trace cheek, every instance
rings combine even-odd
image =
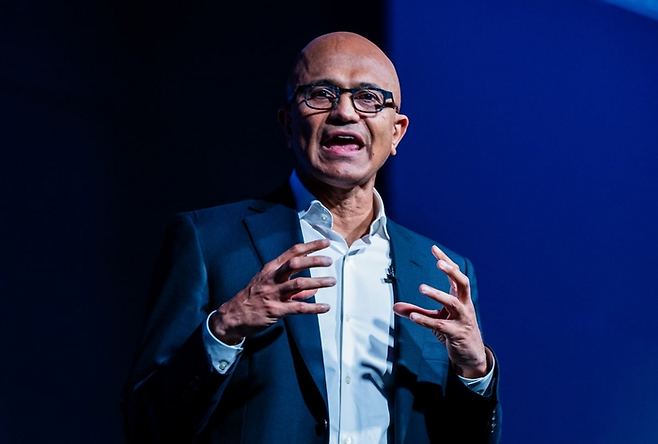
[[[294,132],[292,137],[296,137],[297,143],[300,147],[312,147],[319,143],[319,139],[320,129],[319,125],[313,121],[313,119],[308,118],[304,119],[300,119],[299,125],[296,126],[295,134]]]
[[[372,131],[372,140],[373,146],[378,153],[389,155],[393,149],[393,132],[389,125],[382,125]]]
[[[293,148],[296,152],[301,153],[304,157],[308,157],[310,151],[313,151],[314,142],[315,138],[314,134],[315,134],[313,127],[305,122],[299,122],[301,123],[293,128],[292,141]]]

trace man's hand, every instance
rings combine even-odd
[[[237,344],[245,337],[251,336],[274,324],[281,318],[290,314],[317,314],[326,312],[331,308],[326,304],[313,304],[300,301],[314,295],[318,289],[335,285],[335,277],[319,277],[315,278],[303,277],[291,279],[292,275],[313,267],[327,267],[333,262],[328,256],[308,256],[308,254],[324,249],[331,244],[326,239],[316,241],[295,245],[270,262],[251,280],[247,286],[231,299],[220,306],[210,319],[210,328],[214,336],[226,344]]]
[[[451,361],[455,366],[458,374],[467,378],[476,378],[485,376],[488,372],[493,361],[493,357],[490,351],[484,346],[477,322],[475,311],[471,298],[469,278],[460,271],[458,266],[441,250],[437,246],[433,246],[431,250],[437,261],[437,267],[448,276],[451,286],[450,295],[424,284],[420,286],[420,292],[443,305],[442,310],[429,310],[410,304],[401,302],[394,304],[393,309],[396,314],[410,319],[415,323],[430,329],[439,340],[445,344]]]

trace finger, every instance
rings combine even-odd
[[[303,290],[297,293],[296,293],[289,297],[289,300],[292,300],[299,301],[307,299],[313,296],[317,293],[318,289],[310,289],[306,290]]]
[[[437,246],[433,245],[431,249],[432,253],[437,260],[437,267],[443,271],[445,271],[441,267],[441,263],[444,262],[454,267],[459,271],[460,269],[459,265],[454,262],[450,257]],[[454,296],[458,296],[459,289],[456,281],[449,275],[448,276],[449,282],[451,287],[450,294]]]
[[[459,270],[459,266],[444,252],[438,247],[438,246],[434,245],[431,247],[431,251],[437,260],[443,260],[454,266]]]
[[[469,322],[464,322],[445,319],[438,319],[413,312],[410,317],[410,320],[420,326],[430,329],[437,339],[446,345],[448,352],[451,361],[457,364],[463,371],[470,368],[469,372],[475,370],[479,373],[468,377],[480,377],[486,373],[486,363],[487,357],[476,320]],[[479,368],[484,364],[484,369]]]
[[[323,303],[316,303],[290,300],[287,301],[280,301],[271,303],[267,305],[266,314],[268,320],[276,321],[289,315],[304,314],[317,314],[326,313],[330,308],[329,304]]]
[[[418,325],[432,330],[439,339],[443,341],[443,339],[436,334],[450,336],[449,332],[454,328],[454,321],[443,318],[438,318],[419,311],[414,311],[409,314],[409,319],[413,322]]]
[[[400,316],[408,318],[413,313],[422,313],[427,316],[438,315],[439,310],[430,310],[417,306],[413,304],[402,302],[398,302],[393,305],[393,309],[394,313]]]
[[[330,309],[330,305],[325,303],[311,303],[298,301],[290,304],[286,304],[287,315],[294,314],[320,314],[328,312]]]
[[[463,303],[467,303],[470,299],[470,282],[467,276],[463,273],[461,271],[458,265],[441,250],[435,244],[431,249],[431,250],[437,260],[437,267],[448,276],[451,287],[450,294],[459,298]]]
[[[435,334],[439,334],[447,338],[454,338],[461,334],[460,330],[462,327],[459,321],[447,318],[442,314],[443,310],[441,310],[439,316],[428,315],[426,312],[419,311],[414,311],[410,314],[409,319],[416,324],[432,330]]]
[[[445,324],[453,322],[445,319],[446,312],[443,309],[439,311],[435,310],[433,312],[407,303],[396,303],[393,307],[394,312],[401,316],[406,317],[416,324],[423,327],[430,329],[432,332],[441,342],[446,343],[446,335],[441,331],[445,328]]]
[[[470,281],[467,276],[462,273],[457,266],[451,264],[440,259],[437,264],[438,268],[446,274],[451,282],[451,294],[459,299],[463,303],[468,303],[470,300]]]
[[[418,290],[424,295],[443,305],[443,307],[449,314],[449,319],[457,319],[461,317],[464,311],[463,305],[459,299],[449,294],[434,288],[426,284],[421,284]]]
[[[332,263],[332,259],[327,256],[317,255],[319,256],[309,256],[293,257],[281,265],[274,273],[274,280],[279,283],[284,282],[289,280],[291,276],[305,270],[316,267],[329,267]]]
[[[321,277],[315,278],[299,277],[285,282],[279,286],[280,300],[305,299],[313,295],[319,288],[333,287],[336,283],[336,279],[333,277]]]
[[[265,265],[264,270],[275,270],[290,259],[294,257],[301,257],[328,247],[331,242],[327,239],[320,239],[312,242],[295,244],[276,258]]]

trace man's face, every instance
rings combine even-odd
[[[377,172],[391,154],[395,155],[397,145],[406,131],[408,119],[389,106],[375,114],[363,113],[355,110],[349,93],[342,93],[337,104],[332,110],[318,110],[310,108],[305,104],[303,94],[296,94],[291,101],[289,110],[282,111],[281,120],[286,130],[289,145],[295,150],[298,173],[308,181],[343,189],[351,189],[374,181]],[[317,83],[334,85],[344,89],[367,86],[380,88],[393,92],[396,103],[400,100],[399,85],[395,71],[391,63],[379,49],[368,41],[357,36],[341,35],[314,42],[306,48],[305,56],[297,66],[291,87]]]

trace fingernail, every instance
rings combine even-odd
[[[419,315],[416,313],[411,313],[409,317],[411,320],[415,320],[419,318]]]

